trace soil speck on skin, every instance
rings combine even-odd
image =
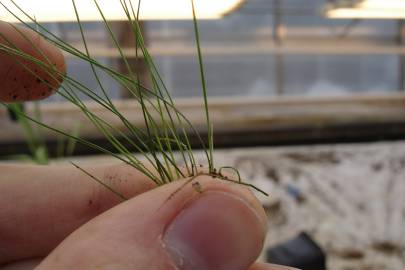
[[[201,184],[197,181],[192,183],[192,187],[199,193],[202,193],[203,189],[202,191],[202,187]]]

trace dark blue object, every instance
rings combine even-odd
[[[278,245],[267,250],[267,260],[272,263],[294,267],[304,270],[326,270],[326,256],[323,251],[308,234],[303,232],[293,239]]]
[[[288,184],[286,190],[287,188],[287,193],[293,197],[296,201],[301,203],[305,201],[305,197],[302,193],[300,189],[294,186],[295,185]]]

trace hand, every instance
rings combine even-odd
[[[201,186],[204,192],[200,193],[188,184],[173,196],[186,180],[181,180],[156,188],[151,180],[129,166],[121,165],[110,165],[90,166],[85,169],[131,199],[122,203],[118,197],[71,166],[34,166],[0,165],[0,265],[4,265],[4,269],[54,269],[174,269],[189,270],[221,269],[240,270],[288,269],[283,267],[254,263],[261,250],[267,229],[267,219],[258,201],[248,190],[237,185],[202,176],[195,179]],[[8,102],[15,93],[20,93],[17,100],[36,99],[38,95],[36,86],[30,87],[21,93],[25,80],[36,80],[23,72],[19,72],[20,65],[10,62],[10,56],[0,51],[0,70],[3,77],[0,93],[0,99]],[[16,45],[28,53],[32,52],[29,47],[19,46],[21,42],[26,45],[25,41],[14,37],[19,33],[12,31],[9,25],[0,22],[0,32],[9,40],[13,39]],[[59,59],[61,54],[43,40],[36,39],[45,54],[50,55],[49,59]],[[2,73],[12,68],[14,77]],[[15,77],[17,82],[13,87],[11,82]]]
[[[0,264],[13,263],[10,269],[27,269],[40,262],[38,269],[174,269],[198,269],[262,270],[267,269],[279,269],[272,266],[263,264],[253,264],[261,250],[266,231],[266,217],[259,203],[249,191],[236,185],[202,176],[196,179],[204,191],[199,193],[188,184],[174,196],[170,197],[186,180],[181,180],[158,188],[147,178],[129,166],[121,165],[92,166],[84,168],[131,199],[122,203],[118,197],[71,166],[29,166],[1,165],[0,188],[2,195],[0,199],[0,241],[2,245],[0,252]]]

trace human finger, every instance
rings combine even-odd
[[[45,256],[73,231],[94,217],[123,201],[103,186],[90,178],[82,172],[72,166],[44,166],[0,165],[0,188],[1,192],[0,201],[0,265],[13,261],[37,257]],[[147,177],[132,167],[121,164],[93,166],[83,166],[84,169],[126,197],[130,198],[155,187],[154,183]]]
[[[92,220],[73,233],[56,248],[40,265],[38,269],[137,269],[164,270],[169,269],[190,270],[246,270],[257,258],[262,248],[266,230],[266,217],[260,203],[248,190],[240,186],[206,176],[200,176],[191,183],[181,180],[153,189],[115,207]]]
[[[18,102],[43,99],[54,93],[59,87],[63,80],[63,75],[66,71],[65,61],[61,51],[48,42],[37,33],[24,27],[0,21],[0,101],[7,102]],[[31,56],[31,59],[26,58]]]

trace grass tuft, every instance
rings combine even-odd
[[[152,86],[148,88],[140,82],[138,73],[133,70],[124,51],[121,47],[97,0],[93,0],[94,4],[98,11],[103,25],[127,70],[125,74],[101,63],[91,56],[79,10],[76,5],[76,0],[72,0],[72,6],[84,48],[83,52],[64,41],[35,20],[35,18],[23,10],[14,0],[10,0],[10,6],[0,2],[2,6],[25,26],[73,58],[84,62],[88,64],[101,92],[99,93],[80,82],[76,79],[60,72],[47,60],[46,55],[21,32],[18,33],[29,42],[39,55],[46,59],[42,61],[20,50],[10,42],[0,33],[1,37],[6,40],[5,44],[0,44],[0,52],[9,54],[28,72],[52,88],[52,86],[37,75],[26,63],[34,63],[37,68],[42,70],[54,80],[59,81],[62,77],[63,83],[57,93],[73,105],[77,107],[108,141],[115,151],[111,151],[78,136],[75,132],[71,133],[45,124],[40,118],[30,116],[21,110],[15,110],[15,114],[26,123],[30,122],[40,127],[49,129],[70,140],[68,151],[74,147],[74,143],[80,143],[122,161],[143,173],[158,185],[163,185],[174,181],[180,178],[190,177],[194,179],[200,175],[209,175],[221,180],[228,181],[253,188],[267,195],[263,190],[242,181],[239,173],[235,168],[223,167],[217,170],[214,163],[214,145],[213,124],[210,118],[207,89],[202,51],[197,16],[193,0],[191,0],[193,22],[201,81],[201,88],[206,122],[208,147],[206,146],[200,134],[182,112],[178,110],[145,44],[139,21],[141,0],[135,8],[130,0],[119,0],[128,22],[135,40],[136,59],[143,57]],[[108,77],[130,93],[135,102],[140,106],[145,127],[137,127],[118,110],[113,99],[111,99],[100,78],[101,74]],[[82,95],[90,99],[108,111],[123,124],[126,130],[120,130],[113,126],[93,112],[80,97]],[[190,133],[194,133],[200,142],[200,147],[205,153],[209,171],[205,173],[199,172],[189,138]],[[122,199],[126,197],[73,163],[72,165],[114,193]],[[231,179],[222,175],[222,169],[231,169],[236,172],[238,179]],[[26,22],[13,13],[16,8],[31,21]],[[138,152],[143,156],[142,160],[136,157],[132,152]],[[13,104],[2,103],[5,107],[14,108]],[[180,163],[176,159],[176,152],[181,158]],[[152,166],[145,166],[146,162]]]

